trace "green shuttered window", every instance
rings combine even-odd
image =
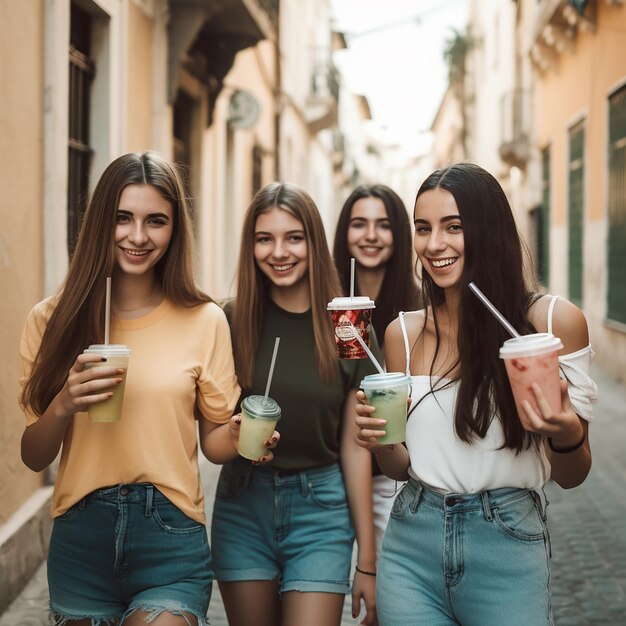
[[[550,178],[551,174],[550,169],[550,148],[548,147],[542,151],[542,199],[540,228],[538,240],[538,272],[541,283],[547,288],[549,285],[549,278],[550,238],[550,204],[551,182]]]
[[[584,204],[584,143],[585,137],[584,126],[582,122],[570,129],[569,134],[568,195],[568,292],[570,300],[579,306],[582,306],[583,292],[583,226]]]
[[[609,168],[608,195],[608,234],[607,249],[608,274],[607,297],[607,315],[608,319],[626,324],[626,85],[609,98],[609,152],[608,156]]]

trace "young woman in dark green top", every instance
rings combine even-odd
[[[358,543],[357,569],[352,590],[354,615],[358,614],[362,599],[368,612],[362,623],[375,626],[375,554],[370,481],[371,463],[369,453],[355,444],[355,395],[362,377],[373,372],[369,361],[338,361],[333,332],[326,304],[341,291],[317,208],[308,194],[294,185],[273,183],[261,190],[252,201],[244,220],[238,271],[237,295],[230,315],[237,373],[243,396],[263,394],[275,338],[281,339],[270,392],[281,408],[280,439],[268,464],[256,466],[242,458],[223,467],[217,490],[212,529],[214,567],[231,626],[339,626],[345,595],[348,591],[354,535]]]

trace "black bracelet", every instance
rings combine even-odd
[[[550,449],[555,453],[564,454],[572,452],[582,447],[586,439],[586,435],[583,430],[583,435],[580,441],[572,446],[564,448],[555,448],[553,445],[552,438],[548,437],[548,444]]]
[[[371,572],[360,569],[358,566],[355,566],[356,571],[362,574],[370,576],[376,576],[376,572]]]

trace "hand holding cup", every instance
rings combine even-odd
[[[266,450],[265,454],[259,458],[252,461],[255,464],[264,464],[272,460],[274,455],[271,450],[275,448],[280,439],[280,434],[278,431],[274,430],[270,438],[263,440],[263,446]],[[239,437],[241,428],[242,414],[239,413],[232,416],[229,425],[229,432],[235,448],[239,451]]]
[[[538,433],[551,438],[556,446],[560,448],[566,448],[574,445],[580,441],[584,433],[578,416],[573,409],[568,393],[567,381],[559,380],[562,410],[555,412],[538,383],[532,383],[531,387],[534,397],[537,411],[528,400],[523,400],[521,405],[523,409],[520,413],[520,418],[523,428],[529,432]]]
[[[90,406],[107,400],[112,397],[114,388],[122,382],[124,370],[114,365],[107,365],[105,360],[99,354],[91,353],[82,353],[76,359],[69,372],[64,386],[58,396],[63,415],[68,418],[78,412],[89,410]]]
[[[358,402],[355,407],[355,411],[357,415],[355,420],[358,428],[356,443],[360,446],[372,452],[385,447],[385,444],[380,443],[378,440],[386,435],[385,426],[388,420],[381,418],[373,418],[372,415],[376,409],[367,403],[365,392],[358,390],[356,396]]]

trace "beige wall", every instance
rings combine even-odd
[[[20,461],[19,442],[24,426],[24,418],[17,404],[19,365],[19,338],[24,320],[31,306],[43,295],[42,220],[43,186],[43,50],[44,0],[30,0],[26,2],[0,0],[0,82],[2,93],[0,108],[0,176],[3,200],[0,206],[2,225],[0,232],[0,351],[2,357],[0,361],[0,525],[41,485],[41,477],[27,469]]]
[[[262,185],[273,180],[274,166],[274,156],[275,100],[274,96],[275,70],[274,43],[262,40],[255,47],[242,50],[237,54],[233,67],[225,78],[224,87],[217,100],[213,116],[213,123],[204,136],[205,160],[202,173],[203,181],[200,197],[199,234],[202,285],[214,298],[223,298],[234,293],[234,279],[238,255],[241,225],[243,217],[252,197],[252,151],[256,142],[267,152],[263,158]],[[251,93],[259,104],[260,111],[258,121],[249,129],[231,129],[228,124],[230,98],[236,89],[242,89]]]
[[[154,61],[153,56],[153,20],[140,8],[131,1],[128,5],[128,31],[127,84],[127,138],[125,152],[146,150],[152,148],[152,117],[149,113],[152,109],[153,96],[152,75]]]
[[[585,166],[584,279],[584,310],[590,322],[590,328],[598,362],[617,376],[625,377],[626,333],[610,328],[605,324],[606,293],[607,173],[608,104],[607,98],[614,89],[626,81],[626,6],[610,6],[599,1],[596,32],[579,31],[571,49],[561,54],[555,67],[543,73],[538,81],[536,105],[539,143],[541,147],[551,146],[551,191],[552,231],[550,269],[551,290],[567,296],[567,193],[568,128],[581,119],[585,120]]]

